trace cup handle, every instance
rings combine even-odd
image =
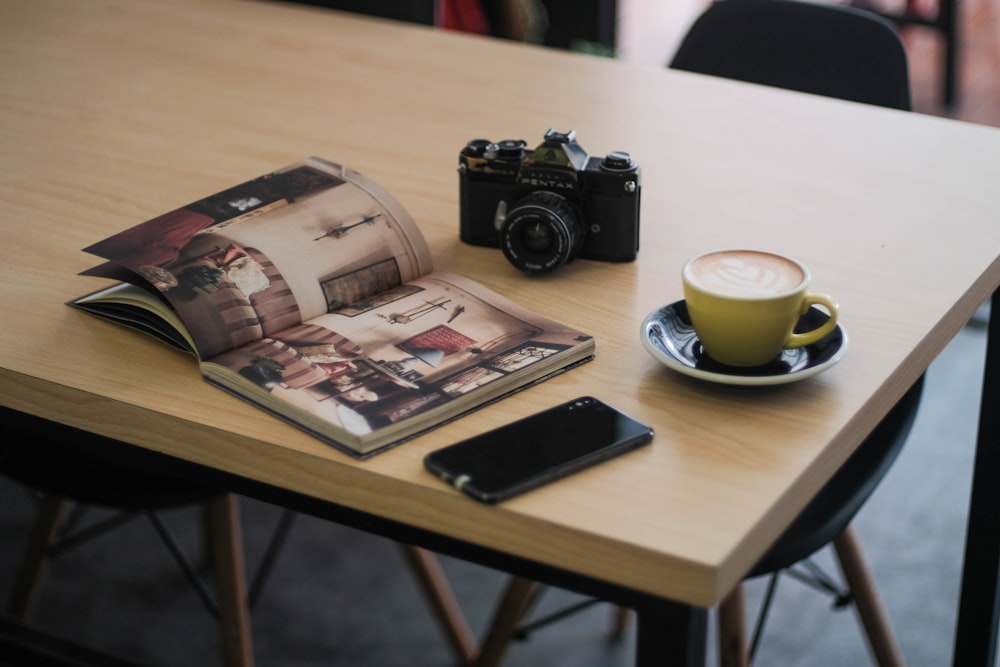
[[[833,331],[837,324],[838,315],[836,302],[830,296],[821,294],[806,294],[801,304],[800,315],[804,315],[813,304],[823,306],[829,314],[829,319],[817,328],[808,332],[799,334],[794,333],[790,334],[784,346],[786,348],[796,348],[812,344],[819,341]]]

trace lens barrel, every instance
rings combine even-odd
[[[574,257],[582,243],[583,231],[573,206],[563,197],[547,191],[540,191],[529,194],[519,201],[509,210],[500,230],[501,247],[509,262],[520,270],[530,273],[543,273],[556,268]]]

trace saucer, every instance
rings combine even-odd
[[[782,384],[798,381],[820,373],[838,362],[846,350],[848,341],[846,333],[838,323],[832,332],[819,341],[804,347],[784,350],[780,357],[764,365],[744,368],[725,365],[711,359],[703,351],[690,320],[685,301],[681,300],[650,313],[642,323],[641,338],[643,345],[652,356],[673,370],[692,377],[723,384],[753,386]],[[830,317],[820,309],[813,307],[799,321],[796,329],[805,331],[816,328]]]

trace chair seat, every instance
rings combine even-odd
[[[181,478],[159,474],[155,470],[122,464],[108,454],[108,450],[122,447],[116,441],[63,425],[43,421],[19,413],[16,418],[4,418],[4,441],[0,448],[0,474],[39,490],[65,497],[87,505],[110,507],[127,511],[157,510],[207,502],[222,495],[220,491]]]

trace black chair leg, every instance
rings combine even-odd
[[[280,518],[259,565],[250,587],[248,599],[248,605],[252,610],[256,603],[286,541],[297,515],[293,510],[285,510]]]
[[[218,618],[220,614],[218,605],[196,568],[175,538],[157,511],[149,510],[146,513],[151,523],[193,588],[212,615]]]

